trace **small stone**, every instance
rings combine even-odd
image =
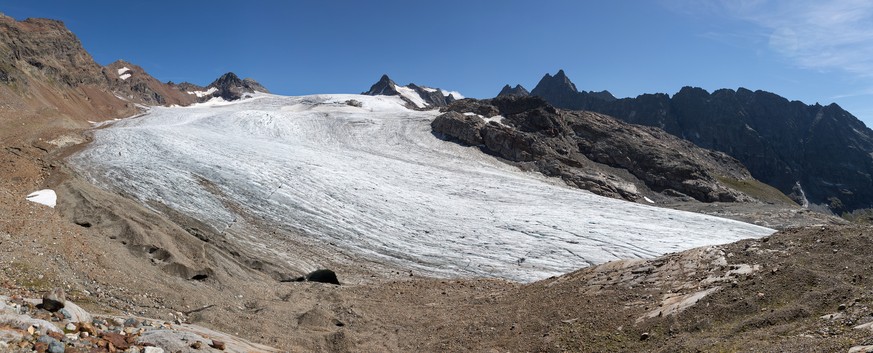
[[[43,353],[47,352],[48,348],[48,344],[47,344],[43,342],[38,342],[34,344],[34,350],[39,353]]]
[[[640,339],[642,341],[644,341],[650,338],[650,333],[646,332],[645,332],[641,334]]]
[[[123,325],[126,327],[137,327],[141,326],[140,322],[135,318],[129,318],[123,322]]]
[[[64,344],[58,341],[54,341],[48,345],[48,352],[51,353],[63,353],[65,352],[65,348]]]
[[[225,350],[225,343],[222,341],[216,340],[212,340],[212,344],[211,342],[210,346],[211,347],[218,350]]]
[[[32,326],[28,326],[27,331],[29,335],[33,335],[35,331],[35,327],[31,325]]]
[[[166,352],[161,348],[157,347],[144,347],[144,351],[143,349],[142,353],[162,353]]]
[[[69,323],[65,326],[65,330],[69,332],[72,332],[77,330],[77,325],[76,325],[73,323]]]
[[[68,319],[72,318],[72,314],[65,308],[63,308],[58,311],[58,312],[63,315],[64,319]]]
[[[197,341],[193,343],[189,346],[193,349],[201,349],[203,344],[202,343],[201,341]]]
[[[64,289],[57,288],[53,290],[44,294],[42,302],[42,308],[51,312],[55,312],[63,308],[66,300]]]
[[[844,311],[846,309],[846,305],[845,304],[841,304],[838,306],[838,310],[840,311]]]
[[[96,330],[93,325],[93,324],[86,322],[80,322],[78,326],[78,330],[81,332],[87,333],[91,335],[95,335],[96,334]]]

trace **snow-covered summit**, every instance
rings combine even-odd
[[[405,101],[410,108],[419,109],[431,109],[445,106],[453,101],[466,98],[457,91],[451,91],[423,86],[419,86],[411,83],[405,86],[400,86],[386,75],[382,75],[379,81],[372,85],[370,89],[362,94],[374,96],[377,95],[398,96]]]

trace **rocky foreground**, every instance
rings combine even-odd
[[[14,297],[0,296],[0,351],[7,352],[71,353],[88,352],[162,353],[167,352],[275,352],[278,350],[194,325],[183,323],[184,313],[178,313],[179,318],[171,322],[127,316],[92,315],[74,303],[66,300],[63,291],[58,289],[45,294],[42,300]]]

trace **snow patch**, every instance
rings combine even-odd
[[[649,203],[652,204],[656,203],[655,202],[649,198],[644,196],[644,200]]]
[[[401,96],[407,99],[413,103],[416,107],[421,108],[426,108],[428,105],[414,89],[407,87],[403,86],[395,85],[395,89],[399,92]]]
[[[123,68],[118,69],[117,72],[118,75],[122,75],[126,72],[130,71],[131,70],[127,67],[123,67]]]
[[[42,190],[36,191],[26,196],[26,200],[37,203],[53,208],[56,206],[57,196],[54,190],[48,189],[44,189]]]
[[[189,91],[187,92],[188,94],[197,96],[198,98],[202,98],[202,97],[211,95],[219,90],[215,87],[211,87],[205,91]]]
[[[458,92],[457,91],[453,91],[441,90],[441,92],[445,97],[449,97],[447,96],[451,95],[456,99],[464,99],[465,97]]]
[[[122,80],[125,80],[131,77],[132,75],[128,73],[123,74],[118,77]]]

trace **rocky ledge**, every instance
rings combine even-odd
[[[451,103],[432,123],[433,132],[438,136],[480,148],[484,151],[527,169],[562,178],[569,184],[605,196],[635,201],[658,198],[691,198],[704,202],[744,202],[755,201],[753,197],[729,185],[739,183],[757,183],[742,164],[723,153],[706,150],[654,128],[627,124],[605,115],[589,112],[557,110],[539,97],[504,96],[488,100],[465,99]]]

